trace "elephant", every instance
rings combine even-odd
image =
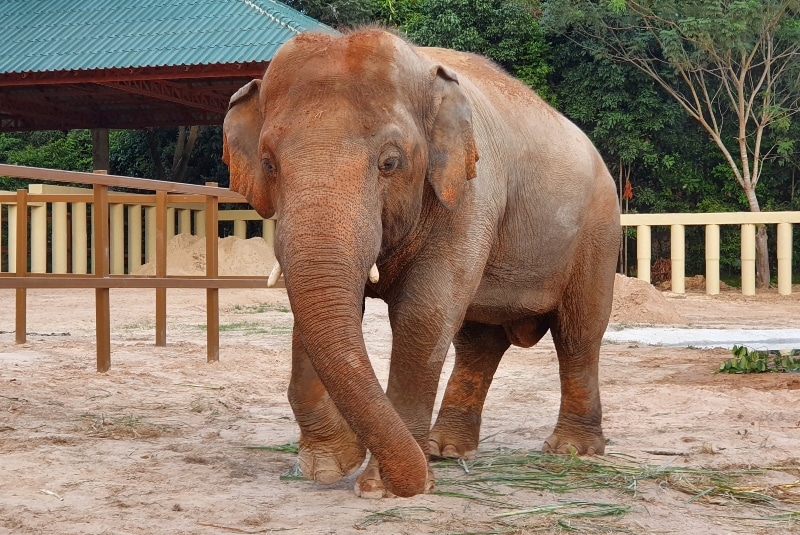
[[[242,194],[263,218],[277,218],[274,246],[295,320],[292,338],[292,366],[288,398],[300,428],[299,462],[305,476],[327,485],[359,470],[369,450],[370,459],[355,481],[355,493],[363,497],[412,496],[434,488],[430,457],[472,457],[477,450],[484,401],[501,357],[510,346],[532,347],[550,330],[558,358],[561,400],[554,431],[544,441],[543,452],[603,454],[605,446],[598,379],[599,349],[609,319],[621,228],[616,187],[599,153],[584,133],[527,87],[481,56],[446,49],[417,47],[392,32],[373,28],[337,35],[304,32],[280,46],[262,78],[251,81],[232,96],[223,126],[223,160],[230,168],[230,188]],[[386,301],[393,340],[387,388],[383,390],[370,363],[361,331],[365,296]],[[455,361],[435,423],[431,426],[440,373],[451,342],[455,348]]]

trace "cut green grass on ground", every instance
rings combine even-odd
[[[232,308],[233,313],[244,314],[256,314],[270,312],[290,313],[290,308],[284,305],[272,303],[261,303],[253,305],[236,305]]]
[[[634,509],[646,509],[645,503],[635,499],[646,493],[672,489],[685,495],[684,502],[709,506],[708,514],[745,521],[794,525],[800,518],[800,479],[790,484],[774,485],[758,484],[770,472],[782,471],[800,477],[798,467],[774,467],[734,470],[714,470],[674,465],[674,459],[662,465],[650,465],[629,456],[618,454],[584,457],[500,449],[480,453],[474,461],[437,461],[432,464],[437,477],[435,495],[464,500],[466,510],[471,502],[487,508],[486,518],[476,523],[470,520],[469,530],[459,533],[482,534],[577,531],[587,533],[613,532],[622,533],[641,532],[641,525],[626,526],[624,517]],[[455,534],[441,516],[427,507],[392,507],[383,510],[373,511],[357,524],[358,529],[385,522],[422,523],[440,533]],[[586,491],[609,491],[623,503],[569,499],[570,494]],[[524,495],[525,490],[539,496],[563,495],[565,499],[549,500],[533,507]],[[298,450],[295,443],[277,446],[254,446],[248,448],[292,454]],[[300,473],[292,477],[280,477],[285,480],[301,480]]]
[[[246,335],[262,334],[273,335],[282,335],[291,334],[293,329],[292,325],[265,325],[261,323],[248,321],[237,322],[221,324],[219,328],[219,333],[230,332],[241,332]],[[199,325],[198,328],[203,331],[207,331],[207,325]]]

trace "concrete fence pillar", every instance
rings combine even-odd
[[[179,222],[178,233],[183,234],[191,234],[192,214],[190,209],[179,209],[178,211],[179,217],[178,215]]]
[[[168,243],[176,234],[175,215],[175,208],[167,208],[166,211],[167,216],[166,225],[166,235]]]
[[[156,240],[157,236],[156,229],[156,208],[153,206],[147,206],[145,209],[145,262],[150,263],[155,262],[156,256]]]
[[[234,222],[234,236],[242,239],[246,239],[246,220],[236,219]]]
[[[275,220],[268,219],[263,221],[262,226],[262,234],[263,238],[270,247],[274,247]]]
[[[711,295],[716,295],[720,293],[720,280],[719,276],[720,262],[720,229],[719,225],[705,225],[705,254],[706,276],[706,294]]]
[[[205,210],[198,210],[193,212],[194,222],[195,234],[200,237],[206,237]]]
[[[671,225],[671,243],[670,247],[671,253],[671,292],[682,294],[685,293],[685,229],[684,225]]]
[[[76,203],[71,203],[71,213],[72,219],[71,223],[72,229],[72,273],[77,274],[88,274],[88,268],[87,207],[86,202],[80,202]]]
[[[637,278],[645,281],[651,283],[651,228],[647,225],[638,225],[636,239],[637,247]]]
[[[67,210],[67,202],[54,202],[52,205],[51,241],[52,245],[52,273],[59,274],[63,274],[67,273],[68,261],[68,253]]]
[[[128,225],[128,251],[127,258],[128,274],[132,273],[140,267],[142,262],[142,205],[130,205],[128,208],[127,227]]]
[[[31,205],[31,216],[30,220],[31,230],[31,249],[31,273],[47,273],[47,204],[39,204],[37,205]]]
[[[790,295],[792,292],[792,237],[792,223],[778,223],[777,228],[777,249],[778,271],[778,291],[780,295]]]
[[[741,281],[742,295],[749,296],[755,295],[756,265],[756,224],[741,224]]]
[[[16,245],[17,209],[16,205],[8,205],[8,234],[7,238],[8,242],[8,273],[16,273],[16,252],[17,248]]]
[[[125,253],[124,224],[125,206],[121,204],[111,204],[109,207],[109,236],[110,274],[120,275],[125,273]]]

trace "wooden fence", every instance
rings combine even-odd
[[[203,186],[91,173],[73,172],[0,164],[0,175],[33,180],[91,185],[83,194],[46,186],[0,194],[0,205],[7,205],[7,224],[3,226],[8,236],[8,267],[0,276],[0,288],[16,289],[15,336],[17,343],[25,343],[27,318],[26,291],[31,288],[67,289],[72,288],[95,288],[97,359],[97,371],[104,372],[110,368],[110,325],[109,292],[110,288],[152,288],[156,291],[155,318],[155,345],[166,346],[166,288],[188,288],[205,289],[207,293],[207,361],[219,360],[219,290],[233,288],[267,288],[267,277],[220,277],[218,271],[219,203],[247,204],[239,194],[211,185]],[[178,230],[186,230],[187,219],[195,224],[195,231],[205,237],[206,271],[204,276],[167,276],[167,244],[170,232],[169,215],[175,223],[176,209],[178,216]],[[247,220],[258,219],[262,222],[265,237],[270,240],[275,222],[262,220],[251,209],[224,213],[224,218],[234,221],[235,232],[242,233]],[[155,263],[155,276],[136,276],[130,275],[143,260]],[[51,220],[51,259],[47,258],[47,224],[48,212]],[[153,192],[146,194],[118,193],[109,188],[122,188]],[[124,274],[123,259],[128,256],[128,275]],[[71,249],[71,270],[66,256]],[[128,235],[126,255],[125,227]],[[72,222],[68,228],[68,211]],[[146,224],[143,235],[141,221]],[[71,229],[71,240],[66,239]]]
[[[236,193],[212,185],[202,186],[108,175],[53,170],[0,164],[0,175],[32,180],[89,185],[93,189],[34,184],[14,192],[0,192],[0,223],[6,238],[7,262],[0,265],[0,288],[16,289],[16,341],[23,344],[26,339],[26,291],[30,288],[94,288],[96,293],[97,343],[97,370],[106,371],[110,366],[109,289],[114,288],[153,288],[156,293],[156,345],[166,345],[166,288],[207,289],[207,361],[219,359],[219,290],[227,288],[267,288],[266,277],[220,277],[218,270],[219,221],[233,221],[233,235],[245,238],[248,220],[261,225],[261,234],[271,245],[274,233],[274,221],[261,219],[252,209],[219,210],[220,203],[246,205],[245,199]],[[651,226],[669,226],[670,232],[672,292],[685,293],[685,228],[688,224],[705,226],[706,294],[719,294],[720,225],[732,225],[740,227],[742,294],[755,295],[755,240],[756,224],[777,225],[778,292],[788,296],[792,291],[792,225],[800,222],[800,212],[739,212],[704,214],[626,214],[621,217],[623,226],[636,228],[637,277],[650,283],[651,275]],[[205,237],[206,255],[206,275],[199,277],[168,276],[166,260],[167,242],[175,233],[190,233]],[[155,276],[132,276],[143,262],[155,262]],[[123,188],[152,193],[122,193],[109,188]]]

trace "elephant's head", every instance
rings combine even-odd
[[[386,398],[369,364],[361,332],[361,308],[368,271],[381,253],[396,244],[413,229],[426,202],[452,210],[461,202],[469,179],[475,177],[477,156],[469,102],[455,72],[429,61],[396,36],[377,30],[367,30],[340,37],[316,34],[299,35],[282,46],[270,64],[262,80],[249,83],[233,96],[224,125],[224,160],[230,166],[231,188],[242,193],[263,217],[277,214],[276,255],[282,266],[296,324],[316,371],[347,422],[379,461],[385,485],[397,495],[412,495],[423,490],[427,472],[425,456]]]

